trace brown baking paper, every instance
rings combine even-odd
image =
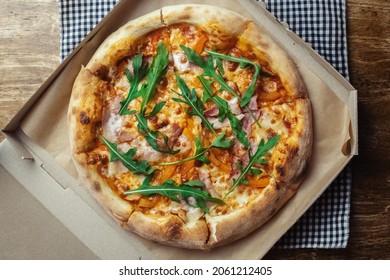
[[[160,245],[140,238],[136,238],[158,259],[254,259],[261,258],[274,244],[298,219],[329,185],[357,151],[356,134],[356,91],[332,68],[293,34],[282,26],[255,1],[224,1],[212,1],[214,5],[226,7],[250,18],[270,32],[276,41],[282,44],[287,52],[291,55],[303,77],[307,87],[312,105],[313,117],[314,140],[312,161],[306,176],[297,193],[267,224],[248,236],[232,244],[207,252],[180,249]],[[39,100],[26,116],[21,125],[23,131],[32,139],[52,155],[70,176],[77,177],[70,155],[67,128],[67,117],[68,104],[74,79],[78,73],[82,64],[86,64],[96,49],[107,36],[129,20],[166,5],[180,3],[207,3],[207,1],[154,1],[152,6],[150,1],[127,1],[123,0],[117,6],[80,45],[78,49],[73,53],[63,69],[45,91]]]

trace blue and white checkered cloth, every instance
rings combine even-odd
[[[338,70],[345,78],[349,78],[347,61],[346,16],[346,0],[264,0],[268,10],[274,14],[278,20],[288,23],[289,27]],[[335,180],[325,192],[300,219],[280,240],[275,246],[279,248],[344,248],[347,244],[349,232],[349,221],[351,186],[351,168],[349,164]],[[111,9],[116,5],[119,0],[60,0],[61,46],[61,59],[63,60]]]

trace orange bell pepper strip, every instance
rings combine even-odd
[[[204,35],[202,35],[198,40],[193,48],[198,54],[201,54],[202,50],[203,52],[204,45],[207,40],[207,37]]]
[[[250,177],[245,180],[249,183],[243,186],[247,187],[260,188],[264,188],[268,185],[270,181],[270,177],[268,176],[261,175],[259,176],[247,176]]]

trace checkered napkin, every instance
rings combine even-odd
[[[344,0],[265,0],[268,9],[281,21],[288,23],[291,29],[307,42],[340,72],[344,77],[348,78],[346,31],[346,4]],[[279,248],[346,248],[349,232],[349,222],[351,179],[351,169],[349,164],[319,199],[281,239],[275,246]],[[60,0],[61,42],[61,59],[63,60],[74,48],[109,11],[114,7],[118,0]]]

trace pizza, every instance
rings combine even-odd
[[[69,105],[68,124],[72,156],[82,185],[86,187],[112,218],[123,228],[154,242],[183,248],[207,250],[233,242],[248,235],[266,223],[297,191],[310,161],[312,146],[312,130],[311,107],[306,88],[297,68],[283,49],[262,29],[246,18],[232,11],[218,7],[203,5],[176,5],[165,7],[130,21],[106,38],[86,65],[82,66],[73,86]]]

